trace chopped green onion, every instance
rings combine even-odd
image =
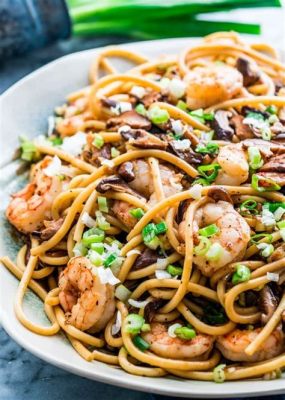
[[[105,236],[104,232],[100,229],[96,228],[92,228],[85,232],[84,232],[83,236],[82,241],[85,246],[88,246],[92,244],[90,243],[98,243],[103,242]]]
[[[161,244],[159,239],[156,235],[152,240],[146,242],[145,240],[144,242],[147,247],[148,247],[153,250],[156,250],[159,246]]]
[[[214,368],[213,373],[213,378],[214,382],[218,383],[222,383],[224,382],[226,378],[225,379],[225,374],[224,370],[226,366],[226,364],[220,364]]]
[[[196,337],[196,333],[194,329],[187,327],[177,327],[174,332],[176,336],[180,338],[181,339],[186,340],[190,340]]]
[[[209,181],[208,183],[207,179],[203,178],[197,178],[199,179],[195,179],[192,185],[199,184],[203,186],[207,186],[209,185]]]
[[[268,120],[269,124],[273,125],[274,124],[280,120],[278,119],[277,115],[271,115]]]
[[[130,215],[139,220],[140,219],[143,217],[145,213],[144,213],[143,209],[139,208],[135,208],[137,209],[132,209],[129,211]]]
[[[246,118],[252,118],[263,122],[265,119],[263,115],[259,113],[251,111],[246,114]]]
[[[238,284],[242,282],[245,282],[249,280],[251,276],[251,271],[247,266],[240,264],[236,266],[236,270],[232,277],[232,282],[234,285]]]
[[[63,139],[61,137],[57,137],[57,136],[53,138],[51,137],[47,139],[52,143],[53,146],[58,146],[62,144],[63,144]]]
[[[153,239],[155,238],[156,234],[156,225],[154,223],[150,223],[144,227],[142,231],[142,235],[144,242],[149,242]]]
[[[107,199],[104,197],[99,196],[97,201],[98,201],[99,210],[102,212],[107,212],[109,211],[107,203]]]
[[[262,250],[261,253],[262,256],[266,258],[270,256],[273,253],[274,249],[273,245],[272,244],[265,243],[261,243],[256,245],[256,247],[260,250]]]
[[[116,260],[117,260],[118,256],[116,253],[111,253],[111,255],[110,253],[104,262],[104,267],[106,268],[111,267]]]
[[[31,141],[30,141],[26,138],[22,136],[21,138],[20,136],[21,149],[22,153],[21,154],[21,159],[25,161],[31,161],[29,162],[36,160],[37,156],[36,158],[37,150],[35,144]]]
[[[91,243],[89,247],[91,248],[89,249],[96,251],[98,254],[103,255],[104,251],[104,244],[102,243],[98,243],[94,242],[96,243]]]
[[[258,214],[257,206],[257,202],[256,201],[252,199],[247,199],[249,200],[245,200],[240,206],[240,210],[242,215],[246,215],[251,214],[255,215]]]
[[[269,243],[271,242],[273,238],[271,234],[267,233],[259,233],[261,234],[256,234],[251,237],[250,241],[254,244],[258,243],[261,239],[267,238],[267,239]]]
[[[210,237],[216,234],[220,231],[216,224],[212,224],[200,229],[199,230],[198,232],[200,236],[209,237]]]
[[[272,137],[272,133],[269,127],[267,126],[263,126],[265,127],[261,128],[261,135],[263,140],[270,141]]]
[[[285,221],[284,220],[279,222],[278,221],[277,225],[279,229],[284,229],[285,227]]]
[[[98,149],[101,149],[103,147],[104,143],[104,138],[99,134],[95,134],[94,137],[92,144]]]
[[[134,345],[142,351],[148,350],[150,348],[150,344],[144,340],[141,336],[135,336],[133,339],[133,341]]]
[[[278,109],[277,108],[275,105],[271,105],[269,106],[264,110],[267,112],[271,114],[277,114]]]
[[[189,112],[190,117],[191,116],[200,122],[203,123],[206,121],[212,121],[214,118],[214,113],[204,113],[203,108],[195,110]]]
[[[263,164],[263,160],[260,153],[259,149],[256,147],[255,147],[252,146],[248,148],[249,164],[250,168],[254,170],[256,170],[260,168]]]
[[[129,297],[130,297],[132,293],[128,288],[121,284],[117,286],[115,290],[115,297],[123,302],[127,301]]]
[[[201,236],[199,239],[200,241],[198,245],[194,247],[194,253],[198,256],[202,256],[206,254],[209,249],[211,245],[211,243],[209,239]]]
[[[80,242],[76,244],[73,249],[73,252],[76,257],[79,256],[84,256],[86,255],[88,250],[87,249],[83,243],[81,242]]]
[[[169,266],[168,264],[166,271],[172,276],[181,276],[183,272],[183,268],[182,267],[178,267],[170,264]]]
[[[126,318],[124,329],[125,332],[133,334],[138,334],[140,331],[145,322],[145,321],[143,317],[137,314],[129,314]]]
[[[120,155],[120,151],[118,150],[114,147],[112,147],[111,150],[111,157],[114,158],[118,157]]]
[[[143,332],[147,332],[151,331],[151,327],[150,324],[144,323],[141,328],[142,333]]]
[[[187,111],[187,106],[186,102],[185,102],[181,100],[179,100],[176,105],[176,107],[177,107],[183,111]]]
[[[170,117],[168,111],[160,108],[157,106],[153,106],[148,112],[148,116],[152,123],[153,122],[155,124],[163,124],[167,122],[168,121]]]
[[[140,114],[144,116],[148,115],[147,114],[147,111],[144,105],[143,104],[139,104],[135,107],[135,111]]]
[[[263,208],[268,208],[273,214],[278,208],[282,208],[285,209],[285,202],[275,202],[271,203],[267,202],[263,204]]]
[[[205,256],[209,261],[218,261],[222,255],[223,250],[222,246],[218,243],[213,243],[210,247]]]
[[[216,178],[218,174],[218,170],[221,168],[219,164],[211,164],[207,165],[203,165],[198,167],[198,170],[200,174],[201,175],[206,179],[208,183],[212,183]]]
[[[157,224],[156,223],[155,229],[156,235],[162,234],[167,232],[167,224],[165,222],[161,222]]]
[[[109,223],[106,219],[101,212],[102,211],[96,211],[95,214],[96,214],[96,218],[98,226],[98,227],[104,231],[110,228],[110,224]]]
[[[102,265],[103,261],[102,257],[98,252],[93,250],[89,250],[88,253],[88,257],[93,265],[97,266],[98,267]]]
[[[280,190],[280,186],[274,181],[272,179],[263,177],[264,176],[259,176],[255,174],[253,174],[252,177],[251,185],[253,189],[259,192],[274,191]],[[261,182],[266,186],[260,186],[260,182]]]
[[[217,153],[219,149],[219,145],[215,143],[211,142],[209,142],[205,144],[203,143],[199,143],[196,148],[195,151],[199,153],[206,154],[210,154],[212,155],[217,154]]]

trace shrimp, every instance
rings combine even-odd
[[[131,229],[135,226],[138,221],[138,220],[131,215],[130,212],[134,207],[128,203],[123,201],[117,200],[115,200],[113,205],[112,210],[114,213],[126,227]]]
[[[226,335],[217,337],[216,345],[226,359],[243,362],[260,362],[277,356],[284,351],[284,334],[280,328],[276,328],[266,340],[262,344],[253,355],[247,355],[245,352],[246,347],[255,339],[260,332],[262,328],[257,328],[253,330],[244,330],[236,329]]]
[[[67,321],[78,329],[84,331],[89,330],[89,332],[97,332],[103,329],[114,315],[115,311],[114,288],[108,284],[102,284],[98,276],[92,273],[93,264],[85,257],[80,256],[72,258],[60,275],[59,280],[59,289],[60,287],[59,300],[61,305],[67,315]]]
[[[12,195],[12,199],[6,210],[6,216],[10,223],[16,227],[20,232],[29,233],[39,229],[42,225],[44,220],[51,218],[51,208],[54,198],[61,192],[64,182],[57,176],[52,176],[52,177],[45,175],[44,170],[52,160],[52,157],[48,156],[34,166],[31,172],[31,182],[22,190]]]
[[[188,340],[181,339],[177,337],[173,338],[168,335],[168,328],[167,324],[155,322],[151,324],[151,331],[146,333],[142,334],[143,338],[150,344],[150,350],[159,356],[167,358],[178,359],[194,359],[203,356],[207,356],[212,349],[215,338],[212,336],[200,333],[197,333],[197,335],[194,339]]]
[[[198,67],[188,73],[185,78],[187,86],[186,102],[190,109],[206,108],[218,103],[231,99],[241,91],[243,84],[243,77],[237,70],[229,66],[224,66],[212,65],[209,67]]]
[[[225,185],[238,186],[248,180],[249,172],[249,167],[245,153],[242,148],[240,144],[230,144],[220,148],[219,153],[217,157],[217,161],[221,168],[218,173],[215,183],[219,185]]]
[[[91,112],[87,110],[88,103],[86,98],[79,98],[73,103],[69,105],[64,109],[64,113],[63,118],[60,118],[57,120],[56,127],[57,132],[63,137],[67,136],[71,136],[82,129],[83,129],[85,121],[92,118]]]
[[[230,203],[223,201],[219,201],[216,203],[209,203],[198,209],[195,215],[193,225],[195,238],[198,234],[198,229],[213,224],[215,224],[219,230],[216,234],[209,238],[210,244],[217,243],[222,246],[222,253],[218,260],[209,260],[206,255],[208,253],[199,255],[194,253],[193,258],[195,264],[205,276],[211,276],[215,271],[232,262],[241,260],[246,250],[250,237],[250,228],[247,223],[234,208]],[[179,226],[179,235],[185,242],[185,221],[182,221]]]

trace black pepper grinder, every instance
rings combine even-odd
[[[42,47],[49,43],[58,39],[69,38],[71,31],[71,24],[65,0],[0,0],[0,61],[17,54],[22,54],[33,49]]]

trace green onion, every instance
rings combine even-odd
[[[104,143],[104,138],[99,134],[95,134],[94,137],[92,144],[98,149],[101,149],[103,147]]]
[[[252,199],[247,199],[249,200],[245,200],[240,206],[241,215],[245,215],[245,216],[249,214],[253,214],[254,215],[258,214],[257,206],[257,202],[256,201]]]
[[[135,107],[135,111],[140,114],[144,116],[148,115],[147,114],[147,111],[144,105],[143,104],[139,104]]]
[[[30,161],[28,162],[35,161],[37,158],[37,151],[36,147],[34,143],[23,136],[22,136],[19,138],[21,145],[20,144],[21,150],[21,159],[25,161]]]
[[[104,197],[99,196],[97,202],[98,200],[99,211],[103,212],[107,212],[109,211],[107,203],[107,199]]]
[[[285,227],[285,221],[284,220],[279,222],[278,221],[277,225],[279,229],[284,229]]]
[[[271,203],[267,202],[263,204],[263,208],[268,208],[273,214],[278,208],[282,208],[285,209],[285,202],[277,202]]]
[[[87,249],[83,243],[81,242],[80,242],[76,244],[73,249],[73,252],[76,257],[79,256],[84,256],[86,255],[88,250]]]
[[[167,232],[167,224],[165,222],[161,222],[157,224],[156,223],[155,229],[156,235],[162,234]]]
[[[144,323],[141,328],[142,333],[143,332],[147,332],[151,331],[151,327],[150,324]]]
[[[259,192],[273,191],[277,191],[280,190],[280,186],[274,181],[272,179],[263,177],[264,176],[259,176],[255,174],[253,174],[252,177],[251,185],[253,189]],[[260,186],[260,182],[261,182],[266,186]]]
[[[102,265],[103,261],[102,257],[98,252],[93,250],[89,250],[88,253],[88,257],[93,265],[97,266],[98,267]]]
[[[181,339],[186,340],[190,340],[196,337],[196,333],[195,330],[188,327],[177,327],[174,332],[176,336],[180,338]]]
[[[104,262],[104,264],[103,264],[105,268],[111,267],[117,259],[118,257],[119,256],[115,253],[111,253],[111,255],[110,253]]]
[[[140,336],[138,336],[138,335],[134,337],[133,340],[134,345],[142,351],[148,350],[150,348],[150,344],[146,341]]]
[[[261,253],[262,256],[266,258],[270,256],[273,253],[274,249],[273,245],[272,244],[264,243],[260,243],[255,246],[260,250],[262,250]]]
[[[272,133],[269,127],[268,126],[264,126],[266,127],[261,128],[261,135],[263,140],[270,141],[272,137]]]
[[[58,146],[62,144],[63,144],[63,139],[60,137],[53,137],[55,138],[50,137],[50,138],[47,139],[52,143],[53,146]]]
[[[200,229],[199,230],[198,232],[200,236],[209,237],[210,237],[216,234],[220,231],[216,224],[212,224]]]
[[[214,382],[218,383],[222,383],[224,382],[226,378],[225,379],[225,374],[224,370],[226,366],[226,364],[220,364],[214,368],[213,373],[213,378]]]
[[[111,150],[111,157],[114,158],[118,157],[120,155],[120,151],[118,150],[114,147],[112,147]]]
[[[218,243],[213,243],[210,247],[205,256],[209,261],[218,261],[222,255],[223,250],[222,246]]]
[[[195,110],[189,112],[189,115],[193,117],[195,119],[202,123],[205,123],[205,121],[212,121],[214,118],[214,113],[204,113],[203,108]]]
[[[176,105],[176,107],[177,107],[183,111],[187,111],[187,106],[186,102],[185,102],[181,100],[179,100]]]
[[[170,117],[167,110],[162,109],[157,106],[153,106],[148,112],[148,116],[152,123],[153,122],[155,124],[162,124],[166,123],[169,119]]]
[[[254,147],[252,146],[248,148],[249,164],[250,168],[254,170],[256,170],[260,168],[263,164],[263,160],[259,151],[257,147]]]
[[[121,284],[117,286],[115,290],[115,297],[123,302],[127,301],[130,296],[131,296],[132,292],[127,288],[123,285]]]
[[[271,234],[267,233],[259,233],[261,234],[256,234],[251,237],[250,241],[254,244],[258,243],[260,240],[266,238],[270,244],[271,240],[272,242],[273,236]]]
[[[101,212],[102,211],[97,211],[95,212],[96,216],[96,220],[99,228],[103,230],[104,231],[110,228],[110,224],[109,223],[106,219]]]
[[[89,247],[91,248],[89,249],[96,251],[98,254],[103,255],[104,251],[104,244],[102,243],[98,243],[94,242],[96,243],[91,243]]]
[[[272,125],[279,121],[279,117],[278,119],[277,115],[271,115],[268,120],[269,124]]]
[[[168,264],[166,271],[172,276],[181,276],[183,272],[183,268],[182,267],[178,267],[170,264],[169,266]]]
[[[262,122],[265,120],[264,116],[262,114],[252,111],[251,111],[247,113],[246,116],[248,118],[252,118]]]
[[[145,213],[144,213],[143,209],[139,208],[135,208],[137,209],[132,209],[129,211],[130,215],[139,220],[140,219],[143,217]]]
[[[126,318],[125,324],[124,327],[124,331],[128,333],[134,334],[134,335],[139,333],[145,321],[143,317],[137,314],[129,314]]]
[[[238,284],[242,282],[245,282],[249,280],[251,276],[251,271],[247,266],[240,264],[236,266],[236,270],[232,277],[232,282],[234,285]]]
[[[199,153],[205,154],[209,154],[213,155],[217,154],[219,149],[219,145],[215,143],[211,142],[209,142],[206,144],[201,143],[196,147],[195,151]]]
[[[209,239],[205,237],[199,237],[199,245],[198,245],[194,247],[194,251],[195,255],[200,256],[202,256],[206,254],[209,249],[211,245],[211,243]]]
[[[96,228],[92,228],[85,232],[84,232],[83,236],[82,241],[85,246],[88,246],[92,244],[90,243],[98,243],[103,242],[105,236],[104,232],[100,229]]]
[[[156,225],[154,223],[150,223],[144,227],[142,231],[142,235],[144,242],[149,242],[153,239],[155,238],[156,234]]]
[[[277,114],[278,109],[277,108],[275,105],[271,105],[269,106],[264,110],[267,112],[271,114]]]
[[[212,183],[216,178],[218,174],[218,170],[221,168],[219,164],[211,164],[207,165],[203,165],[198,167],[198,170],[200,174],[201,175],[206,179],[208,183]]]

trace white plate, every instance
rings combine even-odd
[[[204,382],[184,380],[172,377],[152,378],[133,376],[116,367],[110,366],[96,361],[88,363],[77,354],[62,334],[52,337],[40,336],[30,332],[21,325],[15,317],[13,309],[13,303],[18,282],[6,269],[0,267],[0,316],[3,327],[12,338],[27,350],[46,361],[71,372],[91,379],[115,385],[143,391],[181,397],[218,398],[276,394],[285,393],[285,379],[266,381],[250,381],[226,382],[221,385],[210,382]],[[94,57],[101,49],[96,49],[72,54],[59,59],[36,71],[20,81],[8,90],[0,99],[0,131],[2,140],[0,165],[2,165],[0,180],[2,184],[1,215],[1,224],[0,247],[1,254],[15,255],[19,243],[11,235],[11,231],[2,216],[8,200],[8,194],[14,191],[19,184],[19,179],[15,179],[15,163],[8,164],[12,154],[18,143],[18,135],[25,134],[31,137],[45,132],[47,124],[46,119],[52,112],[55,106],[62,103],[66,94],[86,85],[88,69]],[[176,53],[194,42],[189,39],[173,39],[169,40],[142,42],[125,45],[126,48],[143,53],[150,57],[155,57],[159,54],[167,54]],[[34,320],[46,323],[41,311],[41,303],[33,294],[29,293],[25,306],[26,313]]]

